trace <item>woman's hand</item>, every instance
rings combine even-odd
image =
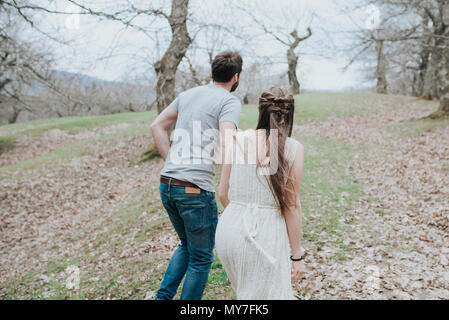
[[[296,261],[298,262],[292,261],[292,275],[291,280],[296,281],[302,280],[303,277],[305,272],[305,266],[303,262],[304,261]]]

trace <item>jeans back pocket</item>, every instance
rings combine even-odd
[[[185,199],[177,201],[177,206],[179,210],[179,213],[183,220],[184,221],[185,229],[190,232],[194,232],[200,230],[205,227],[206,223],[206,213],[207,205],[198,199]]]

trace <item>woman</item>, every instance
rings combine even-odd
[[[224,164],[219,189],[219,198],[225,209],[219,220],[216,235],[216,250],[238,299],[247,300],[277,299],[282,300],[294,299],[291,280],[300,280],[305,272],[303,262],[304,252],[300,245],[301,225],[302,215],[299,196],[300,183],[303,170],[304,151],[302,145],[291,137],[294,113],[294,97],[278,88],[272,88],[261,95],[259,103],[259,117],[257,129],[239,132],[234,135],[235,155],[231,164]],[[251,157],[255,161],[248,161]]]

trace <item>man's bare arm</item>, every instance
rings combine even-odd
[[[167,133],[168,128],[176,123],[178,114],[174,109],[169,106],[162,111],[154,121],[151,126],[151,129],[154,141],[159,152],[164,161],[166,160],[170,147],[170,142]]]

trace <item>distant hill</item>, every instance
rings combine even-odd
[[[95,77],[80,73],[77,73],[60,70],[53,70],[50,77],[59,84],[64,85],[64,83],[72,83],[81,89],[82,93],[87,93],[87,88],[98,87],[96,88],[112,89],[122,87],[132,86],[138,88],[138,91],[142,91],[142,97],[145,101],[150,100],[156,100],[156,93],[153,87],[147,84],[139,84],[121,81],[113,81],[105,80]],[[49,90],[46,86],[40,82],[36,81],[25,88],[25,94],[35,96],[40,95],[43,90]],[[139,96],[133,96],[132,99],[139,99]]]
[[[47,84],[37,80],[29,82],[23,87],[20,95],[21,103],[14,99],[3,99],[0,108],[0,124],[19,122],[24,122],[32,120],[50,118],[70,116],[88,116],[112,114],[126,112],[144,111],[151,108],[156,98],[154,84],[148,81],[139,83],[120,81],[109,81],[83,74],[54,69],[49,76],[51,80]]]

